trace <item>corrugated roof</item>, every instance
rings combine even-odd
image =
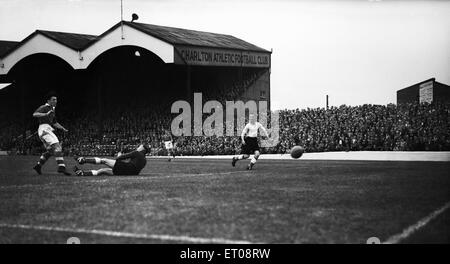
[[[41,30],[37,30],[37,32],[39,32],[48,37],[64,45],[75,50],[80,50],[91,42],[96,40],[98,36],[92,35],[80,34],[61,32],[49,31]]]
[[[207,47],[243,50],[265,52],[270,52],[257,46],[235,37],[234,36],[214,33],[177,28],[131,22],[124,21],[125,24],[152,36],[174,45],[183,45]]]
[[[19,42],[13,41],[8,41],[0,40],[0,58],[10,50],[11,50],[19,44]]]

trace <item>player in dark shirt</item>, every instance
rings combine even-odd
[[[51,92],[47,97],[47,103],[41,106],[33,113],[33,117],[37,118],[39,123],[38,134],[39,138],[43,143],[46,150],[41,156],[37,164],[33,168],[38,174],[42,174],[41,170],[46,161],[54,154],[58,167],[58,172],[68,176],[70,173],[66,171],[61,145],[57,137],[53,132],[56,128],[65,132],[69,131],[56,121],[56,113],[57,97]]]
[[[97,170],[82,170],[75,166],[74,169],[76,176],[92,176],[105,175],[109,176],[118,175],[138,175],[145,166],[146,164],[146,160],[145,155],[150,152],[150,147],[145,144],[141,144],[137,149],[129,153],[121,155],[115,159],[110,159],[94,157],[92,158],[81,157],[75,158],[79,164],[91,163],[89,164],[104,164],[110,168],[104,168]]]

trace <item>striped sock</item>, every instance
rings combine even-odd
[[[257,160],[255,157],[252,157],[251,162],[253,164],[255,164]]]
[[[58,157],[58,155],[55,159],[57,164],[59,168],[64,167],[64,168],[66,167],[64,162],[64,158],[62,157]]]

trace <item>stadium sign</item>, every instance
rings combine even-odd
[[[203,66],[214,66],[249,67],[270,68],[270,54],[268,53],[234,50],[218,49],[195,47],[177,47],[177,53],[174,60],[176,64],[183,64]]]

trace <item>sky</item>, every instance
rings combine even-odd
[[[273,110],[289,108],[324,107],[327,94],[331,106],[396,103],[396,91],[429,78],[435,78],[439,82],[450,85],[450,1],[387,0],[187,0],[123,0],[124,20],[130,20],[132,12],[140,15],[137,22],[184,28],[233,35],[268,50],[273,49],[271,75],[271,101]],[[20,41],[37,29],[100,35],[120,20],[120,0],[0,0],[0,40],[11,40]]]

